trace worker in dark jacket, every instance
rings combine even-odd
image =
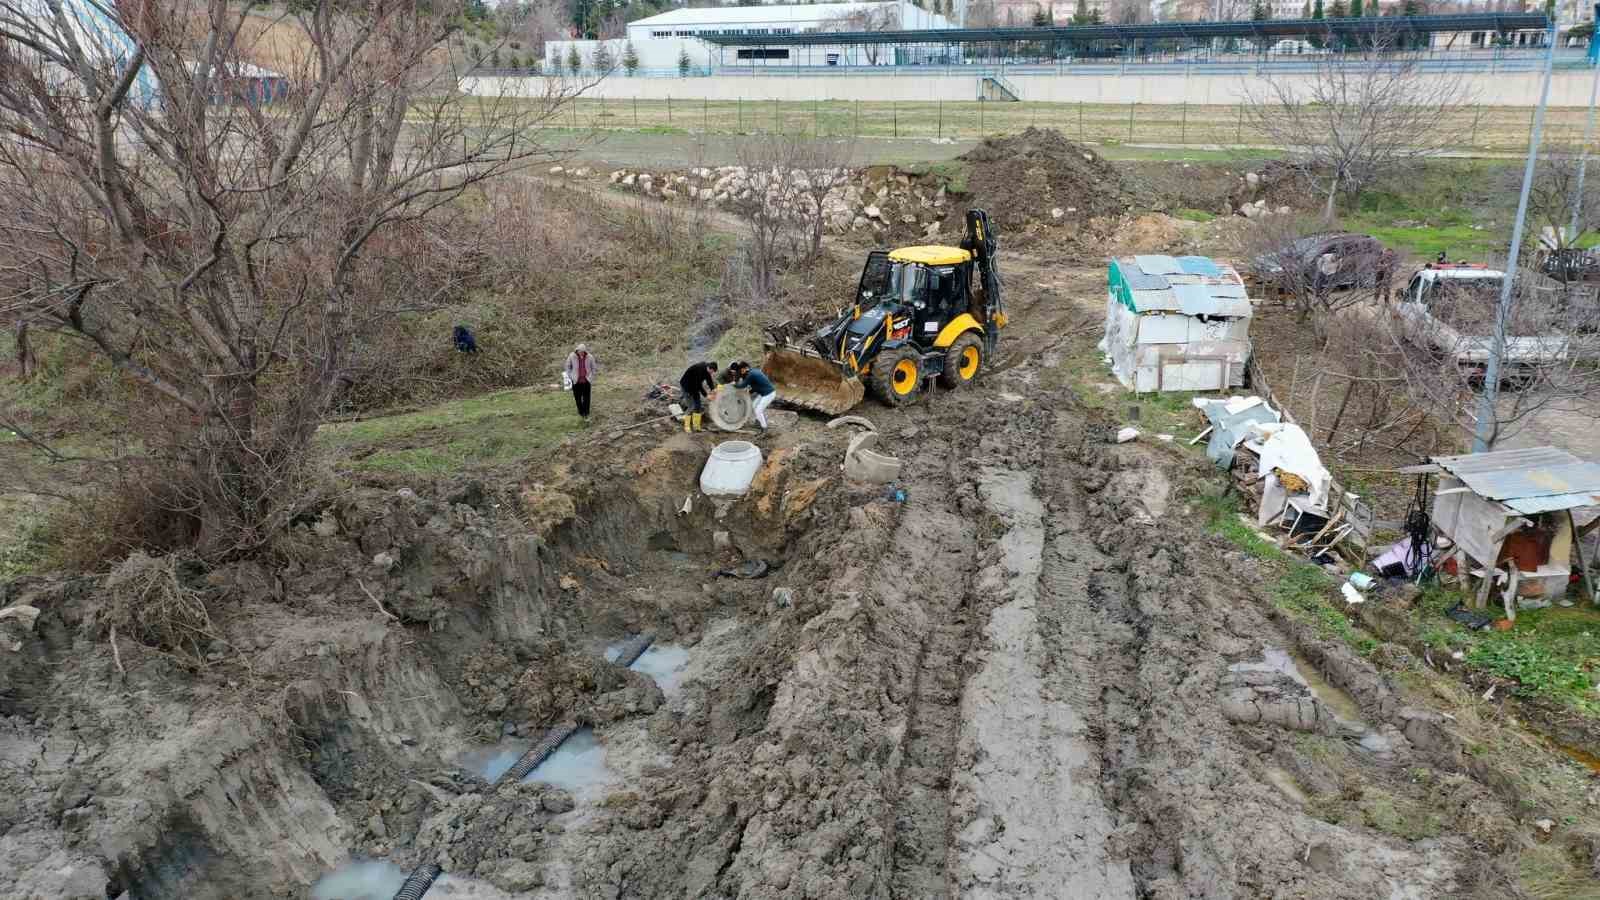
[[[737,378],[734,387],[740,389],[748,389],[752,395],[754,416],[761,431],[766,431],[768,424],[764,412],[778,396],[770,379],[759,369],[751,367],[749,363],[741,361],[734,364],[734,372]]]
[[[687,411],[683,418],[685,433],[702,430],[705,402],[718,390],[715,377],[719,367],[715,361],[695,362],[686,369],[680,378],[679,384]]]

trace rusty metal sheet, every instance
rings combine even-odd
[[[1522,513],[1542,512],[1600,503],[1600,464],[1584,461],[1563,450],[1546,447],[1436,458],[1432,460],[1481,497],[1502,502]]]

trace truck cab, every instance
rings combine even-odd
[[[1397,297],[1392,311],[1402,336],[1409,342],[1442,358],[1453,358],[1470,379],[1481,383],[1491,350],[1495,309],[1506,274],[1483,264],[1433,264],[1414,273]],[[1503,378],[1513,386],[1532,381],[1534,367],[1568,358],[1569,338],[1561,333],[1537,334],[1512,334],[1506,335],[1502,363]]]

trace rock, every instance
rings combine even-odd
[[[668,200],[676,198],[679,194],[675,189],[669,188],[664,188],[661,192],[662,198]]]
[[[925,226],[923,232],[925,237],[933,237],[939,234],[941,229],[940,223],[936,221]]]
[[[638,177],[632,174],[628,174],[623,177],[620,182],[621,185],[627,187],[631,187],[635,185],[637,178]]]
[[[863,208],[862,212],[865,217],[869,219],[879,219],[881,215],[881,208],[875,205],[869,205]]]
[[[917,223],[917,218],[913,215],[906,214],[900,217],[901,224],[912,225]]]
[[[554,175],[562,174],[565,170],[561,165],[551,166],[549,170],[549,174]]]
[[[577,590],[579,586],[579,582],[570,575],[564,574],[560,577],[559,583],[562,590],[570,592]]]
[[[380,839],[387,839],[387,829],[381,814],[374,813],[368,820],[368,829],[374,836]]]
[[[1246,182],[1252,189],[1257,187],[1260,182],[1260,176],[1255,172],[1248,172],[1245,177]]]
[[[553,790],[542,795],[540,799],[541,806],[545,811],[558,814],[568,812],[575,808],[575,801],[570,793],[560,790]]]
[[[626,174],[624,170],[618,170],[612,172],[609,177],[610,183],[615,184],[619,182],[623,177]]]
[[[503,891],[515,894],[526,893],[544,885],[545,879],[542,867],[535,863],[513,858],[486,861],[478,867],[477,874]]]
[[[726,531],[718,531],[713,533],[713,544],[715,549],[720,550],[730,549],[732,545],[730,532]]]
[[[794,603],[794,592],[791,588],[783,587],[773,589],[771,597],[771,607],[774,609],[782,609],[791,607]]]
[[[1117,432],[1116,439],[1116,443],[1125,443],[1133,441],[1139,437],[1140,432],[1137,428],[1129,427],[1124,427]]]
[[[1050,214],[1053,219],[1059,220],[1064,216],[1065,212],[1061,207],[1055,207],[1050,210]]]
[[[585,167],[580,167],[573,172],[578,177],[589,177],[592,173],[592,169]]]
[[[313,526],[313,530],[319,537],[330,538],[336,535],[339,529],[338,522],[331,510],[326,510],[317,520]]]
[[[390,554],[386,552],[380,552],[373,557],[372,561],[373,565],[386,572],[392,569],[396,564],[396,559]]]
[[[1285,206],[1279,206],[1277,209],[1277,214],[1282,215],[1288,215],[1292,213],[1291,207]]]
[[[1239,214],[1249,219],[1254,219],[1259,215],[1259,211],[1253,206],[1247,204],[1239,207]]]

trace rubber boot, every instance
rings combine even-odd
[[[693,425],[694,414],[690,413],[685,413],[682,417],[683,427],[684,433],[690,433],[694,430]]]
[[[693,414],[693,429],[697,432],[703,431],[703,413],[697,412]]]

